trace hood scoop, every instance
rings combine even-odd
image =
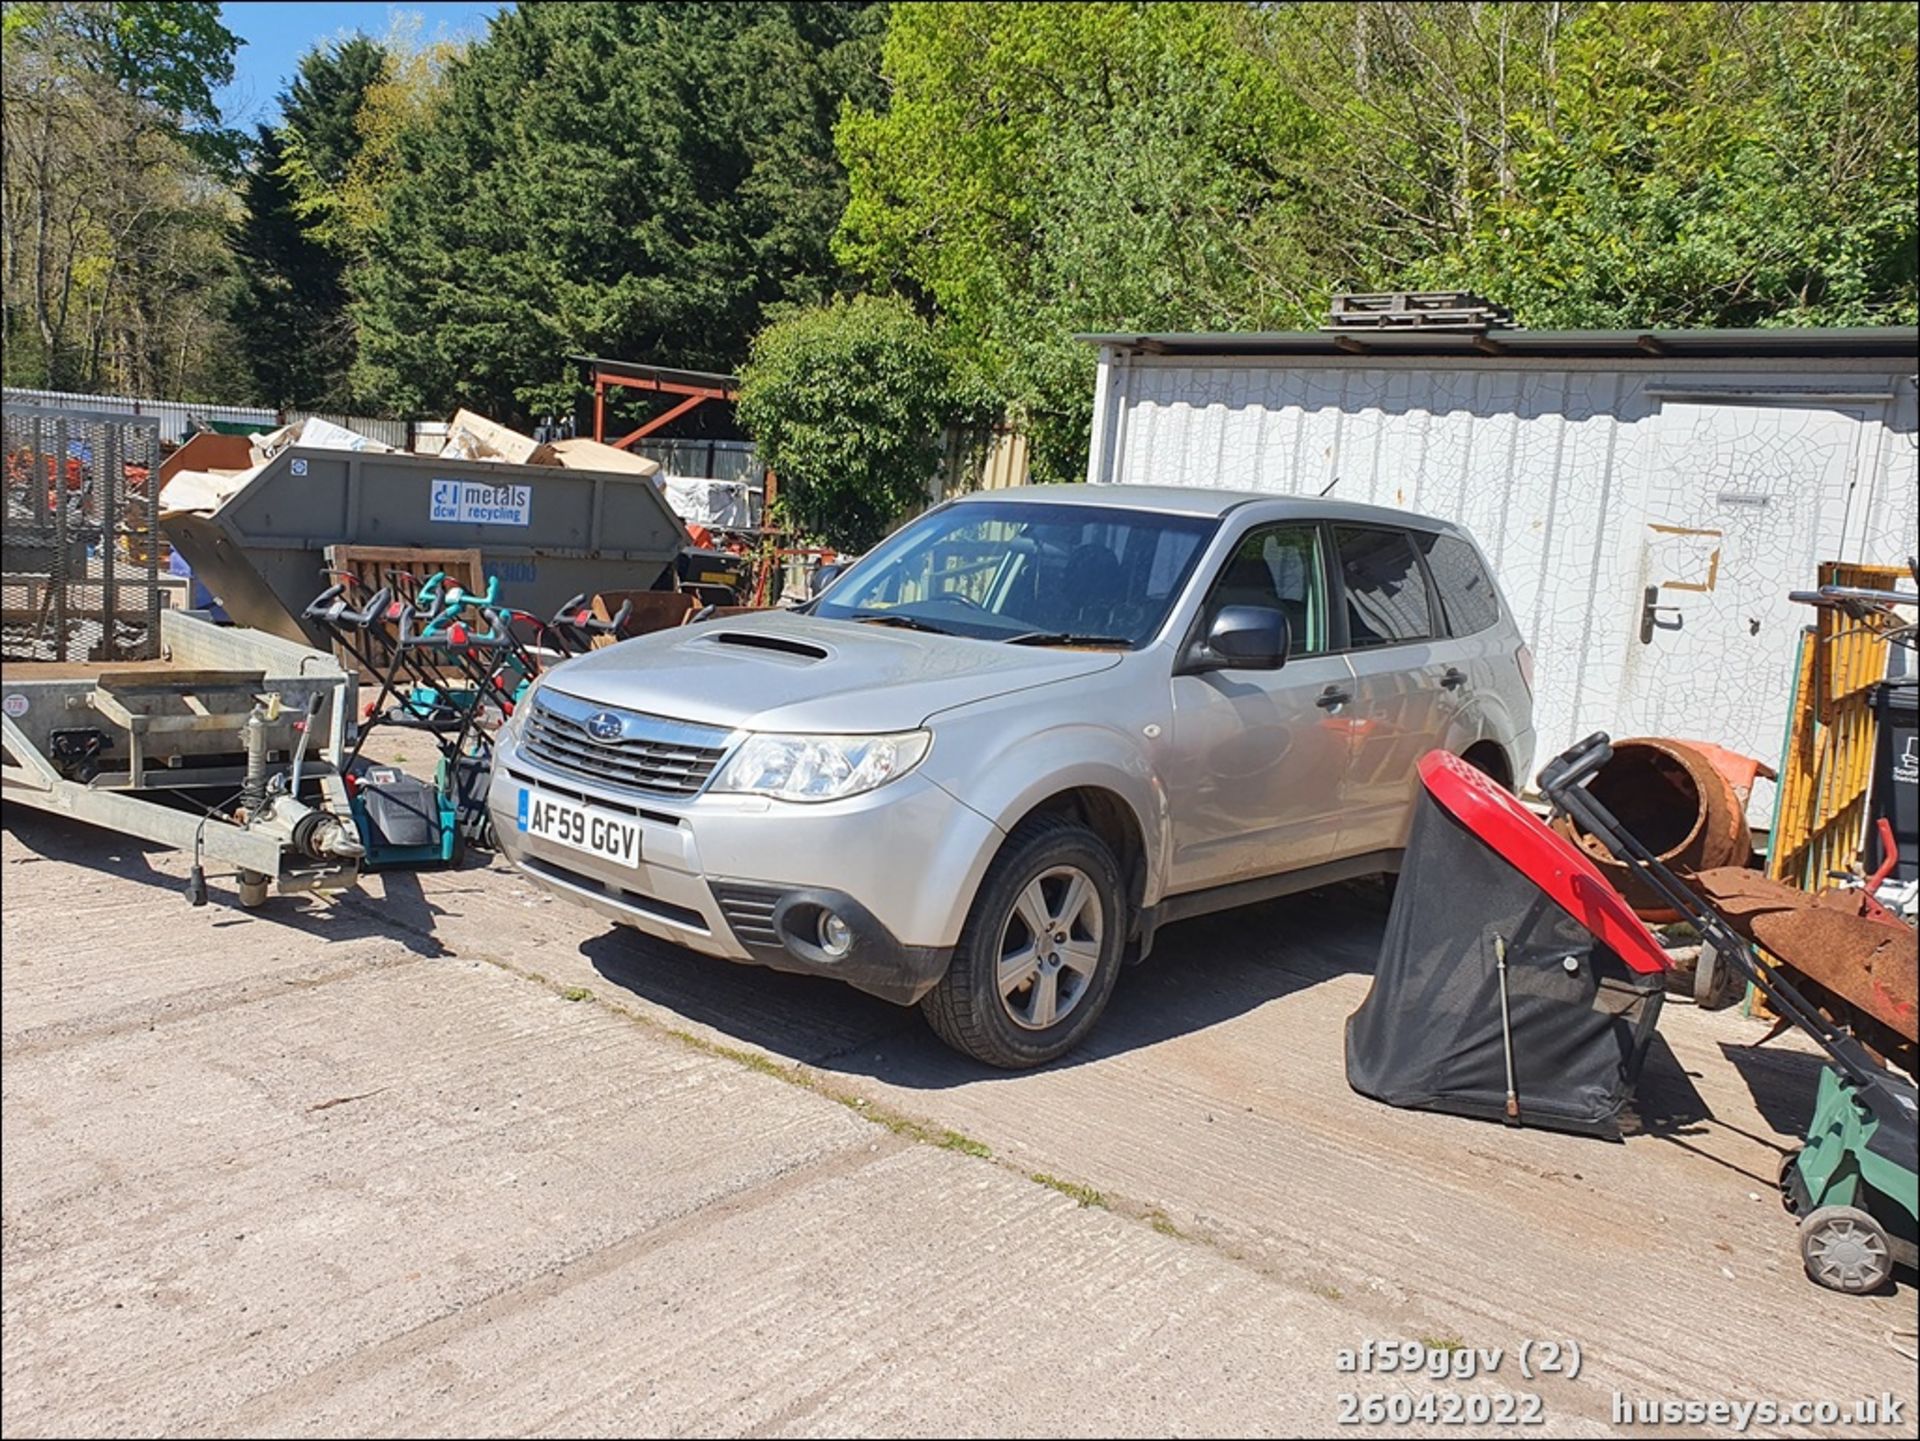
[[[773,653],[813,662],[827,660],[829,652],[821,645],[772,632],[750,631],[723,631],[704,639],[706,645],[734,647]]]

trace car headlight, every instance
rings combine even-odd
[[[715,777],[711,791],[761,794],[788,801],[825,802],[864,793],[908,773],[924,758],[931,745],[931,734],[923,730],[890,734],[850,736],[754,734],[742,742]]]

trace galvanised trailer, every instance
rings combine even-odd
[[[0,787],[9,821],[19,806],[70,816],[93,825],[195,853],[191,899],[204,901],[203,856],[237,873],[241,905],[258,905],[272,889],[284,893],[340,890],[356,883],[362,855],[341,770],[358,681],[329,654],[258,631],[217,626],[189,611],[160,612],[157,656],[131,660],[8,660],[0,669],[0,734],[5,735]]]

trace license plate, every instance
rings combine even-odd
[[[640,824],[637,819],[523,788],[518,795],[517,824],[520,831],[597,857],[635,867],[640,859]]]

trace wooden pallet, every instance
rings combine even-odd
[[[447,586],[457,585],[470,594],[483,594],[486,584],[481,556],[478,548],[428,548],[333,545],[325,549],[326,564],[335,582],[351,576],[354,583],[349,594],[361,602],[382,585],[392,586],[391,574],[401,571],[413,577],[406,599],[410,599],[434,572],[445,572]]]
[[[592,599],[591,608],[595,619],[604,622],[611,620],[624,604],[631,604],[631,610],[622,632],[629,637],[682,625],[699,606],[694,595],[678,591],[609,591],[596,594]],[[613,645],[620,637],[604,633],[594,635],[592,642],[594,649]]]
[[[481,554],[478,548],[438,548],[335,545],[325,548],[325,561],[333,583],[350,579],[348,597],[351,604],[362,605],[382,586],[405,593],[394,597],[411,601],[434,572],[444,572],[443,592],[456,585],[472,596],[484,594],[486,585]],[[336,657],[345,667],[357,666],[352,656],[336,647]],[[462,674],[456,666],[436,667],[448,677]],[[390,645],[397,637],[390,626],[385,637]]]

